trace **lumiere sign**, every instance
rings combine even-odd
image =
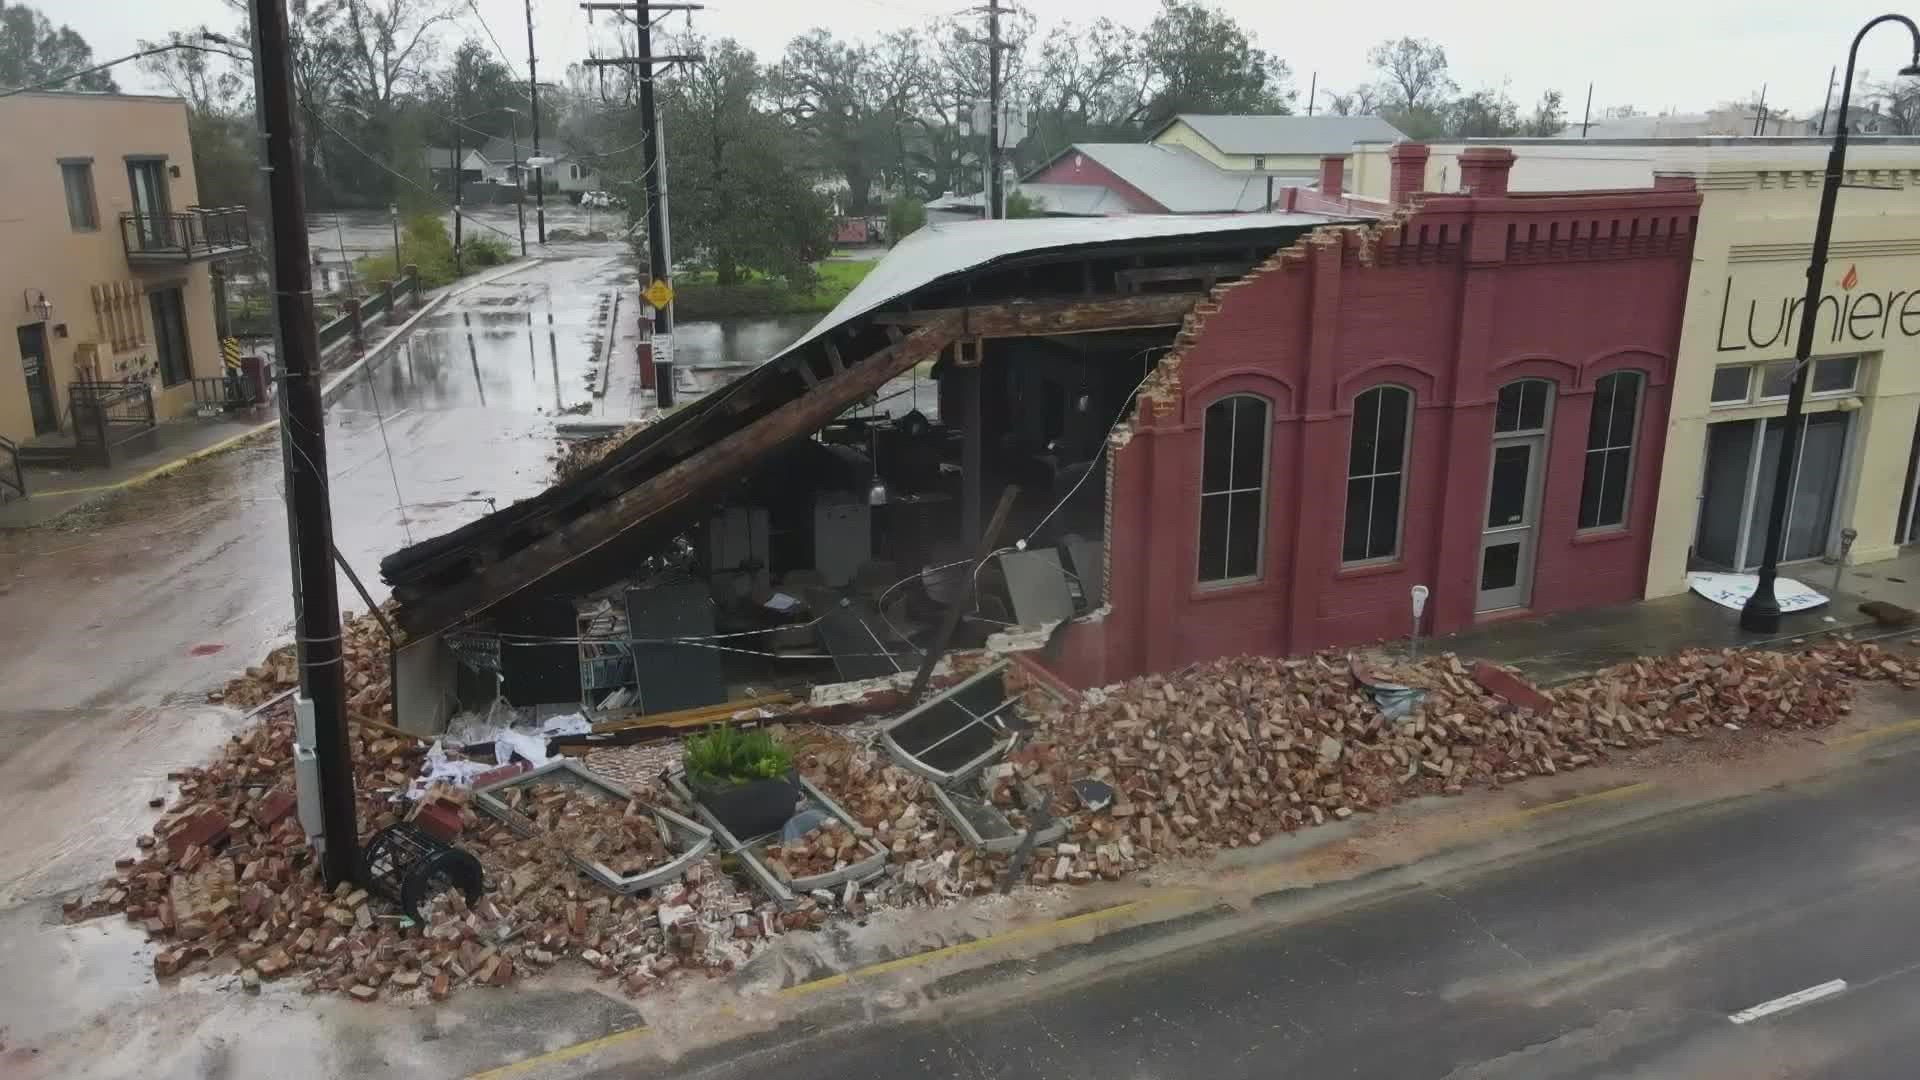
[[[1878,291],[1860,288],[1862,277],[1856,264],[1851,264],[1837,282],[1838,288],[1824,291],[1816,312],[1815,343],[1848,345],[1883,340],[1890,336],[1920,337],[1920,292],[1897,289]],[[1725,288],[1717,338],[1717,352],[1792,350],[1796,340],[1797,320],[1804,306],[1804,296],[1736,296],[1739,280],[1729,274]]]

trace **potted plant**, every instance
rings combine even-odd
[[[689,737],[684,743],[683,756],[688,785],[697,799],[735,837],[744,839],[775,831],[793,816],[800,793],[792,778],[793,758],[791,751],[765,731],[744,732],[725,725],[706,733]]]

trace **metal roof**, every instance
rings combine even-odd
[[[1398,142],[1407,137],[1379,116],[1319,116],[1178,114],[1154,133],[1155,138],[1175,122],[1184,122],[1223,153],[1239,155],[1277,155],[1300,156],[1350,153],[1355,142]]]
[[[977,220],[944,225],[930,224],[904,237],[842,301],[796,341],[769,361],[795,353],[831,330],[939,280],[1011,257],[1082,247],[1095,247],[1141,240],[1293,227],[1304,228],[1362,219],[1311,213],[1235,213],[1172,215],[1138,214],[1104,217],[1054,217],[1002,220]]]
[[[1026,195],[1033,201],[1039,215],[1098,216],[1134,213],[1116,191],[1097,184],[1049,183],[1027,183],[1015,184],[1013,190]],[[965,210],[978,213],[985,202],[983,194],[977,192],[963,195],[947,195],[924,204],[928,210]]]

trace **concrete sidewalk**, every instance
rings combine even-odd
[[[1783,616],[1779,635],[1757,636],[1739,627],[1739,613],[1690,592],[1641,602],[1490,622],[1474,629],[1424,642],[1423,647],[1514,666],[1538,684],[1552,685],[1643,656],[1673,653],[1689,647],[1722,648],[1789,644],[1833,633],[1882,633],[1882,627],[1858,608],[1863,601],[1880,600],[1920,611],[1920,551],[1845,571],[1838,591],[1833,591],[1834,567],[1817,561],[1785,567],[1783,574],[1831,596],[1829,603],[1818,608]],[[1387,646],[1390,651],[1405,651],[1404,641]]]

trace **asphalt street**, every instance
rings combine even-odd
[[[1648,823],[1625,833],[1460,881],[1439,880],[1327,919],[1233,936],[1161,959],[1139,960],[1122,948],[1066,982],[1018,975],[926,1004],[904,1022],[864,1022],[806,1038],[727,1047],[650,1072],[629,1065],[598,1076],[670,1075],[702,1080],[779,1076],[786,1080],[922,1077],[1142,1080],[1149,1078],[1323,1077],[1566,1080],[1573,1078],[1911,1078],[1920,1072],[1920,921],[1920,756],[1911,753],[1847,771],[1824,781]],[[1739,1024],[1731,1016],[1812,988],[1828,996]]]

